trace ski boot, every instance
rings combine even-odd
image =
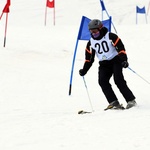
[[[126,109],[129,109],[137,105],[136,101],[134,100],[130,101],[127,103]]]
[[[120,105],[118,101],[114,101],[110,103],[107,108],[103,109],[106,110],[111,109],[115,109],[124,110],[125,109],[121,103]]]

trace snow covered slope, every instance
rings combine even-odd
[[[124,69],[125,78],[136,97],[138,107],[129,110],[121,111],[102,111],[108,104],[97,82],[97,74],[98,64],[97,59],[85,78],[94,110],[94,113],[83,115],[78,115],[77,112],[83,110],[91,111],[90,103],[86,91],[83,80],[78,74],[78,70],[83,67],[84,57],[84,51],[87,41],[80,41],[78,47],[74,71],[72,90],[72,95],[68,97],[70,75],[73,55],[81,19],[83,15],[92,19],[97,18],[101,18],[101,9],[99,0],[56,0],[56,25],[53,27],[53,10],[48,8],[47,25],[44,27],[45,8],[46,0],[32,0],[28,1],[20,0],[16,0],[11,2],[8,24],[6,48],[3,48],[3,43],[5,23],[5,13],[0,22],[0,150],[7,150],[83,150],[101,150],[149,150],[150,144],[150,85],[128,69]],[[149,48],[150,32],[149,23],[145,24],[145,16],[139,15],[139,24],[135,25],[135,5],[148,7],[149,0],[134,0],[130,1],[108,0],[104,0],[108,13],[112,16],[114,24],[120,37],[124,43],[128,54],[130,67],[145,79],[150,81],[150,62],[149,58],[150,54]],[[121,103],[126,106],[125,101],[114,84],[113,80],[111,80],[112,85]],[[7,1],[1,0],[0,5],[0,11]],[[147,18],[149,22],[149,14]]]

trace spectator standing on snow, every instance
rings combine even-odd
[[[97,19],[93,19],[95,20],[90,21],[88,25],[89,30],[91,34],[91,38],[88,42],[85,51],[85,62],[82,69],[79,70],[79,75],[83,76],[87,73],[91,66],[94,61],[95,55],[96,54],[99,60],[99,70],[98,74],[99,78],[99,84],[109,104],[106,110],[114,108],[115,109],[122,109],[124,108],[119,102],[109,82],[110,79],[113,75],[114,81],[115,83],[118,88],[125,99],[127,103],[126,109],[128,109],[136,105],[135,97],[132,92],[127,85],[123,74],[123,68],[127,68],[129,66],[126,51],[121,39],[115,34],[111,32],[108,32],[108,28],[104,27],[101,21]]]

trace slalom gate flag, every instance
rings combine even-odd
[[[78,34],[78,38],[76,39],[81,40],[89,40],[91,36],[90,37],[90,33],[88,29],[88,25],[91,20],[91,19],[88,18],[84,16],[82,16],[81,22]]]
[[[136,6],[136,25],[138,22],[138,18],[137,14],[140,13],[141,14],[145,14],[145,19],[147,24],[147,20],[146,13],[145,6],[142,8],[138,8],[140,7]]]
[[[2,17],[4,12],[5,14],[6,12],[6,19],[5,28],[4,41],[4,48],[6,44],[6,39],[7,27],[8,17],[10,2],[11,4],[10,0],[7,0],[7,2],[4,8],[0,17],[1,20]]]
[[[3,10],[3,13],[9,13],[10,0],[7,0],[7,2]]]
[[[88,27],[88,25],[91,20],[91,19],[88,18],[84,16],[82,16],[81,22],[78,35],[78,40],[89,40],[91,37]],[[111,30],[111,18],[110,16],[108,20],[103,20],[102,22],[104,27],[105,26],[110,32]]]
[[[103,0],[100,0],[100,2],[102,10],[102,22],[104,20],[103,17],[103,12],[105,11],[109,19],[110,17],[110,16],[107,10],[106,9],[105,5],[104,4]],[[117,31],[111,19],[111,23],[116,33],[117,33]]]
[[[138,8],[140,7],[136,6],[136,12],[139,13],[146,13],[145,9],[145,5],[143,8]]]
[[[49,8],[53,8],[53,23],[55,26],[55,0],[47,0],[46,4],[45,15],[45,24],[46,26],[47,16],[47,6]]]
[[[54,2],[54,0],[47,0],[47,2],[46,6],[50,8],[54,8],[55,7]]]
[[[72,84],[73,74],[75,62],[76,54],[79,40],[89,40],[91,37],[88,27],[88,25],[91,20],[91,19],[88,18],[84,16],[82,16],[82,17],[79,30],[77,39],[75,48],[73,57],[72,64],[70,79],[69,90],[69,95],[71,95],[72,88]],[[110,32],[111,30],[111,17],[108,18],[110,19],[102,21],[104,27],[105,25],[106,29],[107,27]]]
[[[136,12],[139,13],[146,13],[145,9],[145,5],[143,8],[138,8],[140,7],[136,6]]]
[[[100,0],[101,5],[102,9],[102,11],[106,10],[103,0]]]

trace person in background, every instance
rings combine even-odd
[[[89,22],[88,27],[91,34],[91,37],[86,46],[85,53],[85,62],[82,69],[79,70],[79,75],[84,76],[88,71],[92,65],[94,61],[95,55],[97,56],[99,60],[99,64],[98,81],[101,88],[109,104],[107,108],[104,110],[111,109],[124,109],[124,107],[120,104],[116,95],[115,94],[109,81],[112,76],[113,76],[114,82],[123,96],[127,103],[126,109],[128,109],[132,107],[137,105],[136,100],[135,102],[135,97],[132,92],[127,85],[127,84],[124,78],[123,72],[123,68],[127,68],[129,65],[124,45],[121,39],[115,34],[111,32],[109,32],[107,28],[103,26],[102,22],[98,19],[94,19]]]

